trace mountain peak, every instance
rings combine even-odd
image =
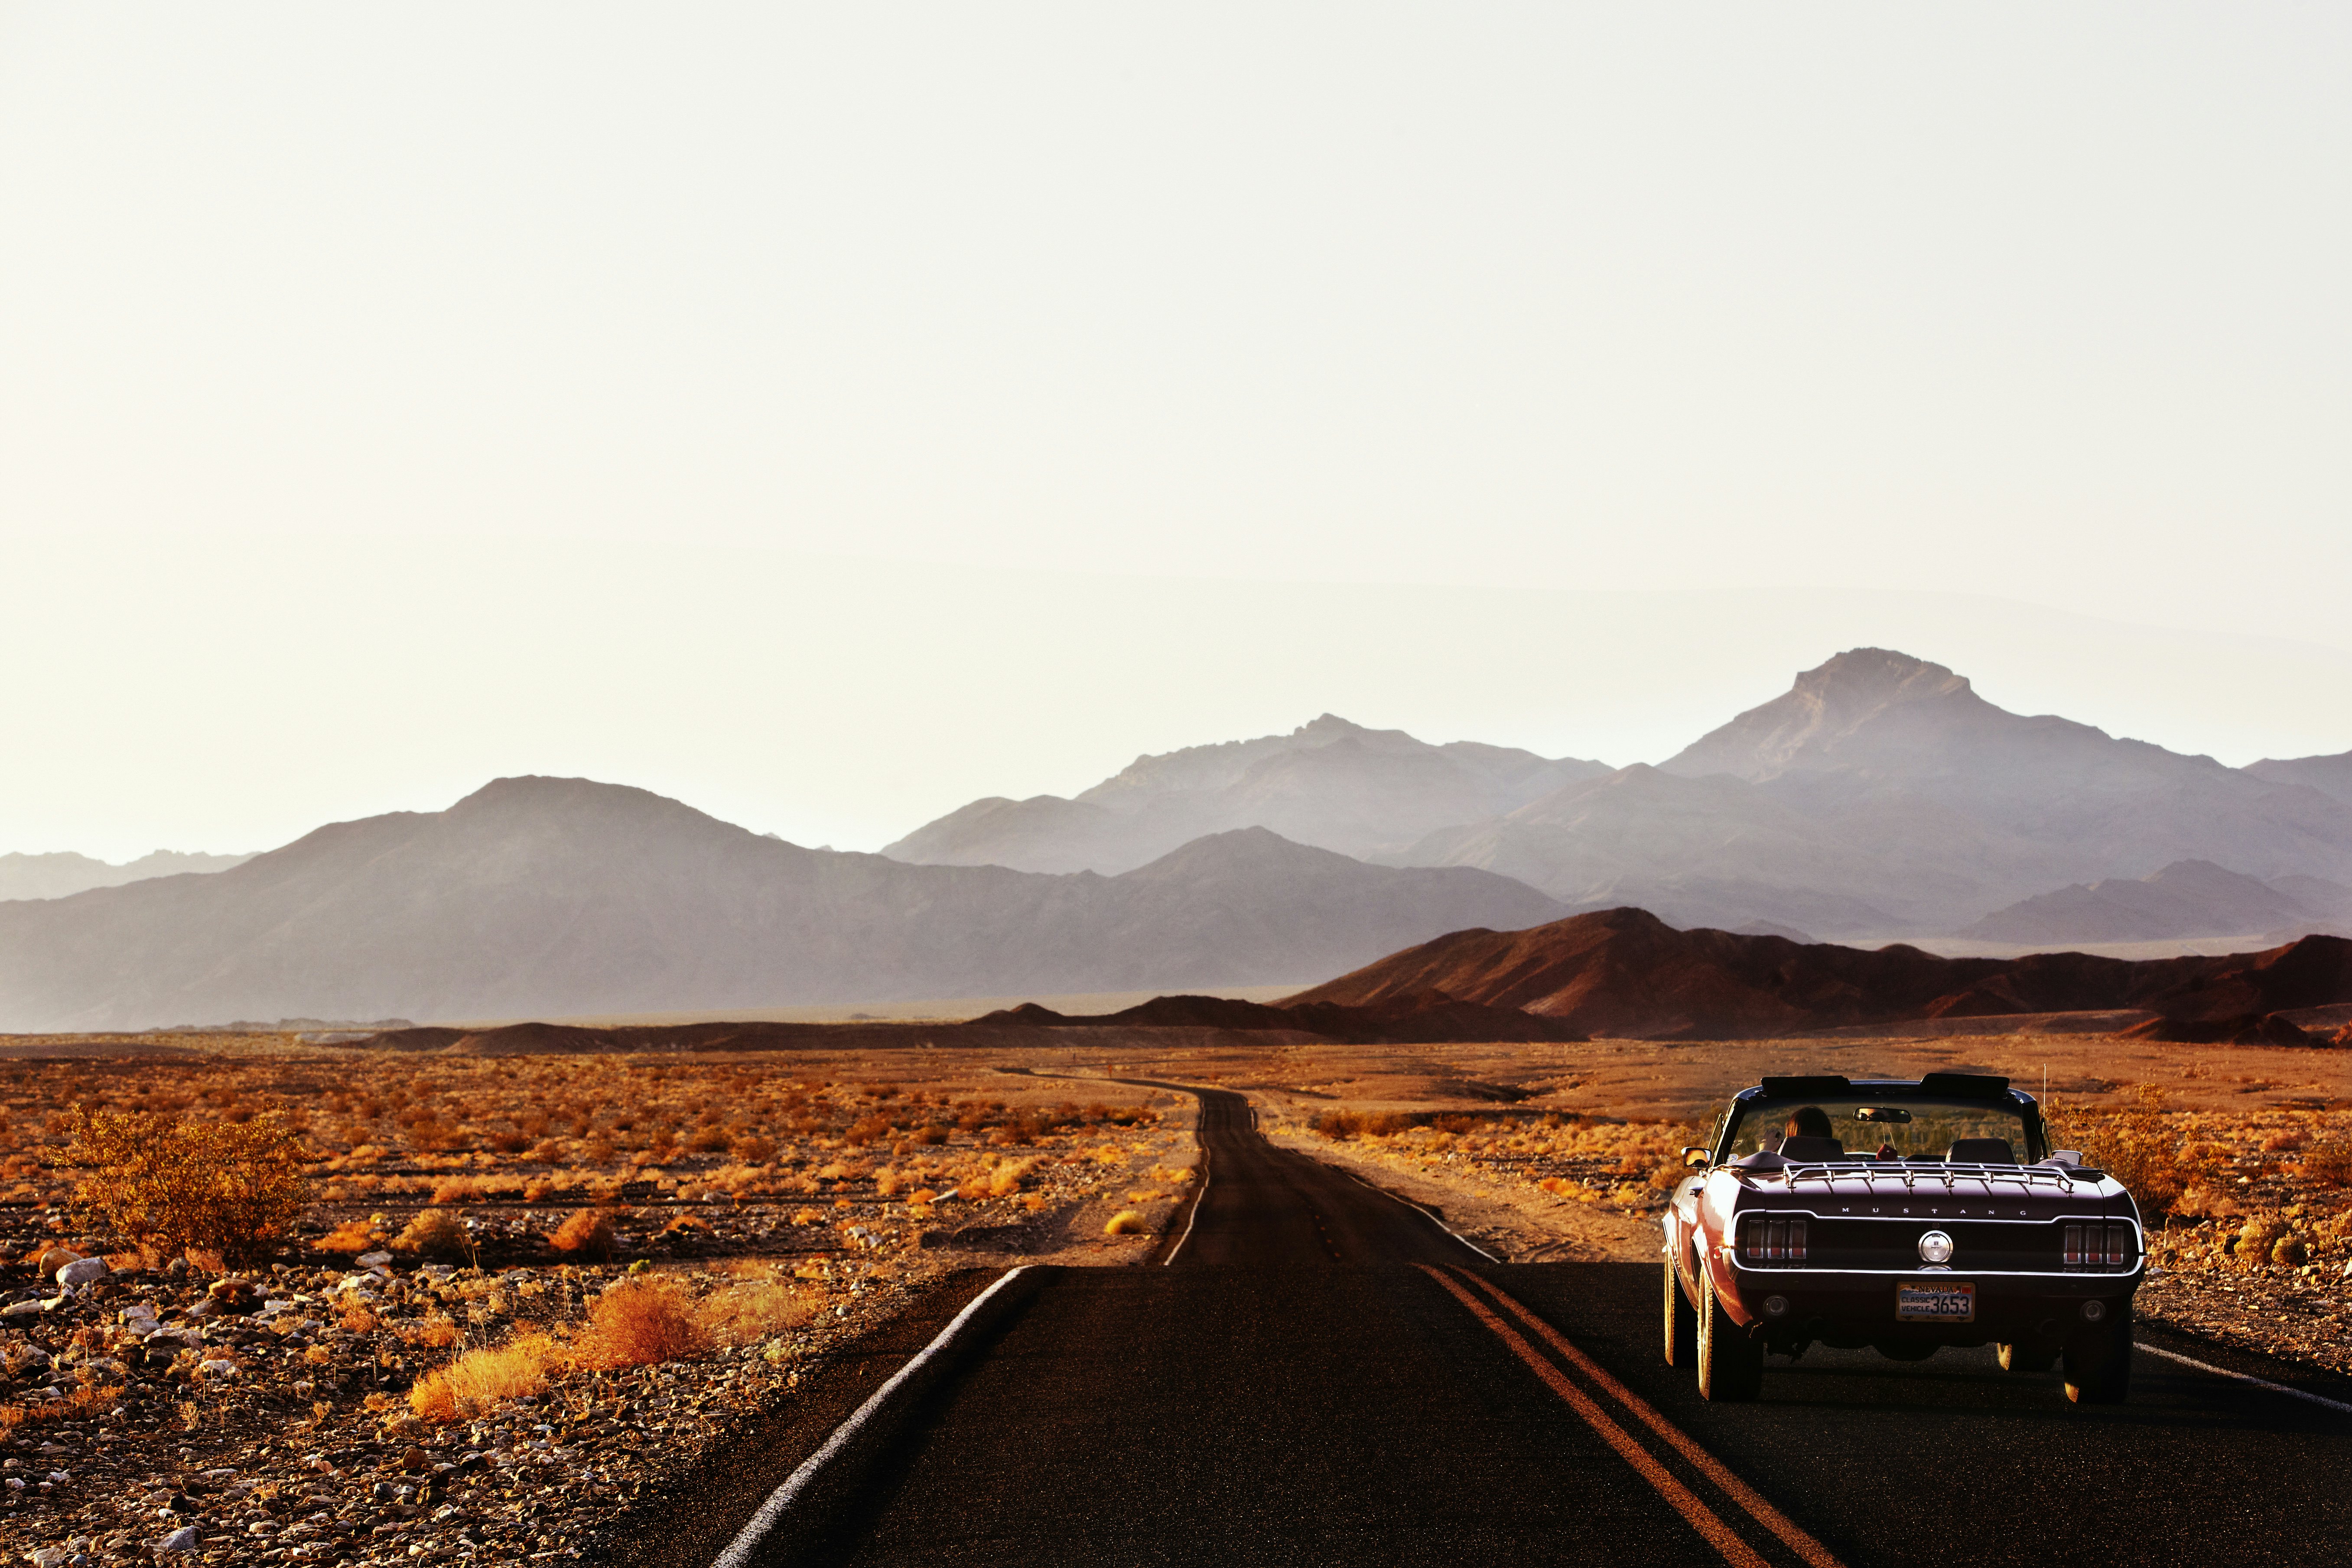
[[[1877,706],[1942,696],[1971,689],[1970,681],[1944,666],[1895,650],[1862,647],[1839,653],[1814,668],[1797,675],[1791,692],[1806,694],[1822,702]]]
[[[1838,748],[1840,742],[1893,711],[1937,703],[1983,710],[1969,680],[1944,666],[1895,650],[1864,647],[1846,650],[1796,677],[1790,690],[1771,701],[1747,711],[1696,742],[1663,765],[1667,771],[1690,776],[1724,772],[1754,781],[1770,778]]]

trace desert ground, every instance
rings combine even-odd
[[[288,1034],[14,1037],[0,1066],[0,1539],[123,1563],[175,1536],[194,1561],[356,1562],[614,1555],[637,1510],[756,1414],[791,1405],[803,1378],[958,1272],[1029,1260],[1123,1268],[1163,1254],[1198,1184],[1191,1096],[1134,1079],[1244,1093],[1268,1135],[1429,1206],[1484,1249],[1508,1261],[1654,1259],[1656,1213],[1725,1095],[1769,1071],[1993,1071],[2043,1093],[2066,1139],[2136,1173],[2157,1235],[2145,1315],[2208,1339],[2351,1372],[2352,1051],[2171,1045],[2077,1034],[1677,1043],[1355,1046],[1143,1029],[1040,1032],[1031,1049],[919,1047],[624,1056],[472,1056],[330,1047]],[[76,1107],[235,1127],[278,1122],[298,1136],[306,1203],[288,1232],[248,1257],[164,1256],[99,1223],[73,1150]],[[103,1258],[98,1279],[60,1288],[59,1269]]]

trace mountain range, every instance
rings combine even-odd
[[[2352,1001],[2352,941],[2323,934],[2259,953],[2130,961],[2071,952],[2040,953],[2014,959],[1943,958],[1901,943],[1873,951],[1707,930],[1678,931],[1638,908],[1582,914],[1518,931],[1467,931],[1447,934],[1287,999],[1282,1005],[1310,1016],[1324,1006],[1360,1011],[1396,1007],[1435,996],[1492,1008],[1517,1009],[1584,1033],[1624,1037],[1740,1038],[1925,1020],[2063,1013],[2147,1011],[2181,1035],[2248,1033],[2289,1042],[2302,1031],[2270,1014]]]
[[[2184,860],[2141,879],[2105,879],[2092,884],[2075,884],[2018,902],[1971,923],[1959,935],[2013,945],[2139,942],[2222,936],[2236,933],[2311,931],[2352,916],[2352,888],[2312,877],[2287,877],[2267,883],[2202,860]]]
[[[1435,746],[1327,716],[1290,735],[1151,756],[1076,797],[978,801],[885,847],[904,860],[1113,869],[1184,823],[1252,824],[1394,867],[1474,866],[1523,881],[1575,910],[1640,905],[1678,926],[1781,931],[1870,940],[1948,934],[2061,888],[2147,877],[2180,861],[2202,861],[2274,885],[2352,883],[2352,755],[2230,767],[2053,716],[2018,716],[1986,700],[1948,668],[1887,649],[1855,648],[1799,675],[1786,694],[1734,718],[1660,764],[1621,767],[1486,747]],[[2265,931],[2225,900],[2194,919],[2174,907],[2138,923],[2110,908],[2078,931],[2046,925],[2055,942],[2124,942]],[[2340,917],[2289,889],[2306,921]]]
[[[71,852],[0,854],[0,901],[62,898],[94,888],[111,887],[164,876],[212,873],[228,869],[252,858],[248,855],[216,855],[159,850],[119,865]]]
[[[1021,801],[994,796],[973,802],[883,847],[884,855],[918,865],[995,865],[1045,873],[1088,870],[1112,875],[1142,865],[1200,836],[1244,827],[1265,827],[1294,841],[1365,859],[1400,851],[1446,825],[1501,816],[1577,781],[1608,774],[1603,763],[1465,742],[1433,746],[1398,731],[1370,730],[1328,713],[1287,735],[1202,746],[1145,757],[1072,799],[1045,795]]]
[[[1790,690],[1704,735],[1662,764],[1622,767],[1465,742],[1439,745],[1327,715],[1287,734],[1149,755],[1077,796],[978,800],[869,855],[806,848],[734,826],[646,791],[576,779],[502,778],[448,808],[340,823],[209,875],[172,874],[0,904],[0,1029],[105,1028],[249,1016],[482,1018],[736,1009],[856,1001],[1280,984],[1349,971],[1452,931],[1523,931],[1580,912],[1641,907],[1668,928],[1802,945],[1816,933],[1872,944],[1910,936],[2036,946],[2302,934],[2352,919],[2352,754],[2227,767],[2065,720],[2006,712],[1947,668],[1884,649],[1853,649],[1797,677]]]
[[[514,777],[495,782],[441,813],[400,813],[331,826],[215,876],[164,878],[53,900],[0,904],[0,1027],[16,1030],[143,1027],[177,1020],[293,1016],[458,1018],[703,1010],[911,997],[1085,992],[1279,983],[1353,967],[1402,945],[1468,925],[1527,925],[1556,917],[1562,908],[1525,885],[1470,868],[1393,869],[1291,842],[1260,827],[1209,835],[1121,876],[1035,874],[992,867],[913,867],[879,856],[804,848],[738,828],[647,791],[581,780]]]

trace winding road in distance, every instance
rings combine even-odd
[[[1208,1180],[1189,1232],[1162,1266],[1021,1270],[845,1436],[843,1421],[1001,1276],[977,1271],[887,1330],[714,1471],[639,1560],[678,1568],[967,1564],[1423,1564],[1478,1568],[1557,1563],[1913,1565],[2352,1563],[2352,1415],[2141,1353],[2125,1406],[2069,1407],[2053,1375],[2006,1377],[1986,1351],[1949,1351],[1915,1366],[1823,1349],[1768,1370],[1762,1404],[1706,1405],[1685,1373],[1661,1364],[1657,1268],[1619,1264],[1496,1265],[1416,1209],[1332,1167],[1265,1142],[1239,1094],[1187,1089],[1200,1096]],[[802,1479],[756,1531],[743,1527],[796,1469]]]

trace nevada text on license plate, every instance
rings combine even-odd
[[[1973,1321],[1974,1289],[1973,1283],[1931,1284],[1898,1284],[1897,1320],[1904,1321]]]

